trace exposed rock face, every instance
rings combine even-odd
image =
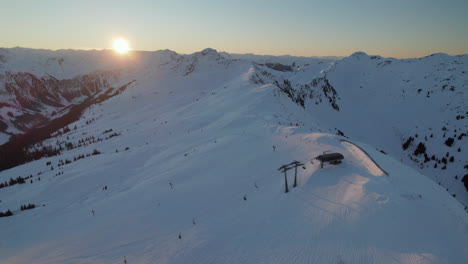
[[[274,70],[284,72],[289,72],[293,71],[293,70],[292,66],[288,65],[284,65],[279,63],[266,63],[265,66]]]
[[[112,71],[87,74],[70,79],[60,80],[52,76],[37,76],[31,73],[24,72],[12,73],[7,73],[4,75],[0,75],[0,94],[2,101],[0,108],[2,113],[8,113],[2,116],[3,121],[2,130],[6,131],[11,124],[15,129],[23,132],[48,120],[59,113],[63,113],[69,106],[80,103],[85,99],[97,94],[109,87],[111,83],[118,79],[118,73]]]
[[[285,79],[281,82],[275,81],[275,85],[288,95],[294,102],[305,108],[305,102],[310,99],[316,104],[322,103],[324,100],[327,101],[334,110],[339,111],[339,107],[337,101],[339,98],[337,93],[333,86],[329,82],[325,77],[319,77],[314,79],[309,83],[304,84],[299,86],[295,89],[293,89],[289,80]]]
[[[334,110],[339,111],[340,109],[338,102],[340,99],[336,90],[330,83],[326,76],[317,77],[306,83],[297,82],[293,85],[291,80],[295,79],[295,75],[287,78],[274,72],[270,72],[271,69],[277,72],[287,72],[292,71],[292,66],[286,67],[288,65],[275,64],[277,66],[273,67],[266,65],[258,65],[255,67],[255,71],[251,76],[251,81],[256,84],[262,84],[271,83],[278,87],[283,92],[294,102],[304,108],[305,108],[306,102],[309,101],[316,105],[323,103],[328,103]]]

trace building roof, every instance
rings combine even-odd
[[[322,162],[326,162],[340,160],[344,159],[344,156],[342,154],[338,153],[330,153],[328,154],[323,154],[316,157],[316,159]]]

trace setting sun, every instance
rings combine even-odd
[[[128,52],[129,51],[129,47],[128,43],[125,39],[121,38],[118,38],[113,40],[113,48],[117,53],[124,54]]]

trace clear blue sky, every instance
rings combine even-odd
[[[281,55],[286,54],[305,56],[346,56],[356,51],[394,57],[416,57],[438,52],[453,54],[468,54],[468,0],[241,0],[92,0],[0,0],[0,47],[11,47],[18,46],[34,48],[59,49],[69,48],[78,49],[102,49],[111,47],[111,40],[116,37],[125,37],[133,50],[150,50],[169,49],[182,53],[191,53],[208,47],[227,52]]]

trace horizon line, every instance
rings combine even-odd
[[[168,48],[164,49],[148,50],[144,50],[130,49],[129,52],[146,52],[171,51],[181,55],[189,55],[197,53],[207,49],[212,49],[219,53],[224,53],[236,55],[249,55],[271,57],[284,57],[307,58],[320,58],[341,59],[352,56],[357,53],[363,53],[368,56],[378,56],[383,58],[398,59],[414,59],[423,58],[438,54],[441,54],[449,56],[461,56],[468,55],[468,53],[458,54],[451,54],[443,52],[437,52],[426,55],[419,57],[402,57],[384,56],[377,54],[370,54],[364,51],[355,51],[348,55],[343,56],[335,55],[329,55],[321,56],[315,55],[307,56],[301,55],[301,56],[286,54],[279,55],[265,54],[258,54],[250,52],[244,53],[237,53],[225,51],[220,51],[214,48],[208,47],[207,48],[197,51],[190,53],[186,53],[178,52],[174,50]],[[35,48],[19,46],[13,46],[11,47],[0,47],[0,49],[25,49],[34,50],[53,51],[51,52],[60,51],[113,51],[113,48],[61,48],[57,49],[47,48]]]

